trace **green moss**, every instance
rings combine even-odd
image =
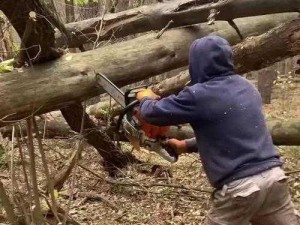
[[[14,59],[9,59],[11,60],[7,60],[0,63],[0,74],[5,73],[7,73],[13,71],[13,65]]]

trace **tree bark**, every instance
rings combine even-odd
[[[300,0],[259,0],[245,0],[241,1],[235,0],[218,1],[216,4],[208,0],[178,0],[145,6],[117,13],[105,15],[102,22],[102,16],[66,25],[68,33],[72,34],[67,47],[76,47],[81,46],[86,43],[95,41],[97,37],[97,31],[102,23],[102,30],[98,40],[101,41],[111,39],[111,37],[118,38],[133,34],[162,29],[172,20],[173,22],[169,27],[177,27],[200,23],[208,21],[211,10],[216,9],[219,13],[211,19],[230,21],[237,18],[287,12],[298,12],[300,5]],[[56,37],[57,46],[63,46],[66,42],[58,31]]]
[[[1,36],[0,45],[0,61],[2,61],[10,59],[13,57],[13,49],[12,42],[11,29],[11,25],[8,23],[9,22],[1,17],[0,18],[0,38]]]
[[[247,39],[233,47],[235,67],[237,73],[244,73],[265,67],[285,58],[294,56],[300,54],[300,19],[296,19],[273,29],[265,34]],[[166,96],[178,92],[183,89],[186,83],[190,80],[188,71],[183,71],[178,75],[162,81],[159,83],[154,85],[152,88],[156,93],[162,96]],[[105,113],[109,108],[110,104],[107,102],[100,102],[100,103],[93,105],[88,108],[88,113],[95,116],[97,118],[105,118]],[[119,105],[115,103],[110,110],[110,116],[114,116],[120,113],[122,109]],[[266,74],[264,74],[267,80]]]
[[[39,1],[35,0],[28,0],[24,1],[14,0],[2,0],[0,3],[0,9],[6,16],[15,29],[22,40],[21,49],[18,56],[15,61],[15,64],[19,67],[23,66],[25,62],[32,63],[39,63],[44,62],[58,58],[62,53],[54,48],[55,33],[51,23],[53,17],[49,10],[42,5]]]
[[[120,86],[129,84],[161,73],[167,71],[184,66],[188,63],[188,49],[190,45],[195,39],[211,33],[219,35],[227,39],[231,44],[235,44],[240,41],[239,37],[231,27],[225,22],[217,22],[214,26],[203,24],[186,28],[174,29],[166,31],[158,40],[154,34],[145,35],[135,39],[119,43],[91,51],[87,52],[65,55],[58,60],[51,62],[37,65],[32,68],[26,69],[21,73],[17,71],[0,75],[0,104],[2,107],[0,114],[1,121],[0,126],[4,126],[13,120],[21,119],[32,114],[39,114],[47,112],[70,105],[79,100],[83,100],[104,92],[101,88],[97,87],[96,77],[96,73],[99,72],[106,74],[113,82]],[[262,33],[279,24],[297,16],[297,14],[287,15],[266,16],[236,20],[245,37],[255,33]]]
[[[66,23],[70,23],[75,21],[74,3],[74,0],[65,0],[65,9],[66,19]]]
[[[266,68],[268,69],[264,69],[258,72],[257,79],[257,88],[261,95],[263,104],[271,104],[271,99],[273,84],[277,77],[277,74],[274,68]]]

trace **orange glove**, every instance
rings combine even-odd
[[[165,137],[169,130],[169,126],[159,126],[153,125],[145,121],[142,117],[138,109],[137,108],[134,112],[136,117],[139,121],[141,125],[141,127],[147,137],[155,139],[161,137]]]
[[[145,89],[143,90],[138,92],[136,96],[137,100],[140,101],[144,98],[147,97],[154,99],[159,99],[160,97],[160,96],[155,94],[151,89]]]
[[[187,153],[188,152],[186,142],[185,140],[170,139],[168,140],[163,144],[170,146],[178,155],[185,153]]]

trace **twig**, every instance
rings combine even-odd
[[[76,196],[85,198],[86,200],[84,201],[89,200],[95,200],[102,201],[108,205],[110,207],[115,210],[119,210],[118,206],[114,203],[110,201],[106,198],[99,194],[94,192],[78,192],[76,195]],[[65,193],[61,194],[61,195],[65,196],[70,197],[70,195]]]
[[[83,165],[79,164],[80,167],[85,170],[89,172],[98,178],[107,182],[108,183],[116,185],[131,186],[135,186],[147,188],[156,187],[168,187],[193,191],[201,192],[205,193],[210,194],[213,192],[209,190],[195,188],[187,187],[183,185],[169,184],[164,184],[156,183],[144,184],[133,182],[123,182],[112,180],[110,180],[96,173]]]
[[[295,171],[290,171],[284,173],[288,176],[292,174],[300,172],[300,170],[293,170]]]
[[[34,218],[38,221],[35,221],[37,225],[38,224],[44,224],[43,218],[40,205],[39,195],[36,170],[35,158],[33,141],[32,126],[32,118],[26,120],[27,124],[27,131],[28,143],[28,147],[30,163],[30,172],[34,197],[35,206],[34,213]]]
[[[68,206],[65,212],[64,220],[63,221],[63,225],[66,225],[67,219],[71,205],[71,202],[73,198],[74,193],[75,179],[77,172],[77,167],[78,161],[82,151],[83,147],[83,137],[84,125],[85,111],[86,107],[86,103],[84,101],[84,109],[82,115],[80,133],[80,137],[77,144],[78,144],[77,150],[76,153],[74,160],[74,166],[71,183],[69,200],[68,202]]]
[[[14,144],[15,130],[15,126],[13,126],[12,130],[11,147],[11,160],[10,164],[11,178],[11,183],[12,187],[11,188],[12,196],[14,196],[14,189],[16,182],[15,176],[14,163]]]
[[[32,196],[31,189],[29,184],[28,175],[27,177],[27,172],[25,164],[24,155],[23,157],[23,152],[20,140],[18,136],[16,136],[18,148],[19,150],[19,154],[21,159],[21,163],[24,176],[25,183],[27,190],[29,198],[29,203],[31,209],[32,206]],[[20,135],[22,139],[23,137],[23,135],[21,129],[19,129],[20,131]],[[30,210],[31,218],[33,221],[33,214]]]
[[[162,35],[170,26],[174,21],[172,20],[170,20],[166,26],[157,34],[156,39],[159,39]]]
[[[54,215],[58,222],[60,222],[60,220],[57,213],[57,204],[55,198],[54,191],[54,187],[52,178],[50,176],[48,165],[43,147],[42,141],[40,135],[36,121],[35,117],[33,117],[33,123],[36,136],[38,143],[39,150],[41,155],[42,161],[47,182],[48,189],[50,193],[51,201],[52,205],[51,209],[52,209]]]
[[[25,220],[25,224],[29,225],[30,224],[30,220],[26,212],[26,208],[24,206],[24,201],[22,202],[21,203],[17,197],[16,198],[15,188],[18,194],[19,193],[20,193],[19,185],[18,185],[15,174],[14,161],[14,147],[15,131],[15,127],[14,125],[12,129],[11,148],[11,161],[10,165],[11,177],[12,188],[11,192],[12,198],[12,203],[15,205],[19,205],[23,213]]]
[[[78,196],[82,197],[86,197],[88,199],[94,200],[98,200],[102,201],[110,207],[115,210],[119,210],[119,209],[116,204],[115,204],[99,194],[95,193],[84,192],[80,192],[79,191]]]
[[[98,174],[80,163],[78,163],[78,166],[90,173],[102,181],[104,181],[110,184],[118,185],[131,186],[135,186],[147,188],[156,187],[154,186],[169,187],[174,188],[187,190],[192,191],[200,192],[210,194],[213,192],[209,190],[195,188],[187,187],[183,185],[167,184],[154,183],[148,184],[143,185],[143,184],[135,182],[122,182],[108,179]],[[59,152],[53,149],[56,153],[60,154],[61,157],[66,158],[66,156],[65,156]]]
[[[24,159],[22,147],[19,137],[17,135],[16,140],[17,138],[17,143],[19,151],[19,154],[21,159],[21,163],[24,175],[25,183],[30,197],[31,195],[31,189],[29,183],[28,177],[25,164],[25,159]],[[21,138],[22,137],[22,133],[20,129]]]
[[[47,122],[47,118],[46,116],[44,120],[43,133],[43,139],[44,141],[46,134]]]
[[[101,32],[103,28],[103,25],[105,13],[106,8],[105,10],[105,6],[104,4],[102,19],[101,17],[101,21],[99,29],[97,32],[97,37],[94,43],[93,48],[94,49],[98,47],[99,46],[98,44],[98,40],[99,42]]]

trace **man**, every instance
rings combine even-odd
[[[291,201],[285,174],[281,168],[282,164],[278,153],[275,149],[268,131],[262,111],[262,103],[260,95],[254,86],[244,78],[234,73],[232,58],[232,49],[227,41],[217,36],[207,36],[193,42],[190,49],[189,62],[189,69],[192,86],[187,87],[178,94],[161,99],[149,89],[143,90],[137,94],[137,98],[140,102],[140,115],[146,122],[158,126],[167,126],[188,123],[192,126],[196,138],[182,141],[171,139],[167,143],[179,154],[191,152],[199,152],[204,169],[211,184],[215,189],[213,197],[213,205],[207,216],[205,225],[246,225],[250,224],[257,225],[299,225],[297,213]]]

